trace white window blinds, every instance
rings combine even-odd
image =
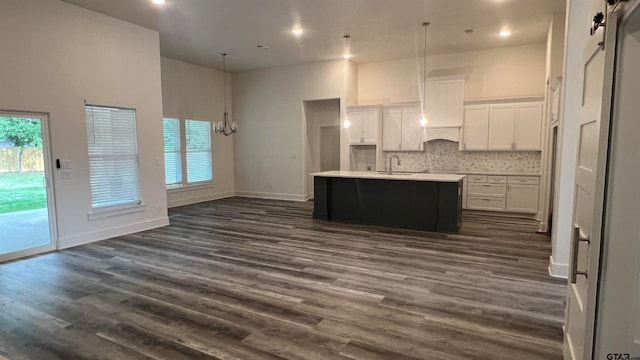
[[[178,119],[166,118],[163,121],[164,142],[165,164],[165,177],[166,185],[174,185],[182,183],[182,158],[181,147],[180,122]]]
[[[209,121],[189,120],[185,120],[186,144],[187,180],[188,183],[211,181],[212,179],[211,144],[211,124]]]
[[[136,134],[136,122],[135,109],[120,108],[91,105],[85,105],[88,142],[92,204],[93,209],[141,203]]]

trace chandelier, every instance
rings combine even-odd
[[[223,63],[223,84],[224,102],[224,106],[223,121],[216,122],[214,128],[215,133],[220,134],[227,136],[237,132],[237,124],[229,120],[229,114],[227,110],[227,103],[226,80],[227,76],[226,69],[226,53],[222,53]]]

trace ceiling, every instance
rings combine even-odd
[[[200,65],[221,69],[221,53],[226,51],[228,71],[238,71],[342,58],[344,46],[343,34],[350,34],[352,59],[359,64],[415,56],[423,51],[423,21],[429,21],[428,53],[433,54],[451,53],[544,42],[553,13],[563,14],[566,0],[169,0],[161,7],[146,0],[63,0],[76,5],[160,31],[161,55]],[[300,38],[296,38],[290,31],[297,24],[305,30]],[[513,35],[508,38],[500,38],[498,31],[508,28]],[[470,36],[463,31],[469,28],[475,29]]]

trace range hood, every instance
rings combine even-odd
[[[424,142],[427,142],[435,140],[446,140],[454,142],[460,142],[461,132],[461,126],[449,126],[439,127],[435,126],[431,127],[428,126],[422,129]]]
[[[472,67],[460,67],[434,70],[428,74],[426,88],[426,104],[427,112],[432,116],[431,121],[423,130],[422,138],[426,142],[436,140],[446,140],[454,142],[460,142],[464,110],[464,92],[465,82],[472,70]]]

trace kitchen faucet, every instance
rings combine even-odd
[[[389,166],[387,170],[387,174],[391,175],[393,173],[392,168],[392,162],[393,158],[396,158],[397,160],[397,165],[400,165],[401,163],[400,159],[398,155],[392,155],[389,160]]]

